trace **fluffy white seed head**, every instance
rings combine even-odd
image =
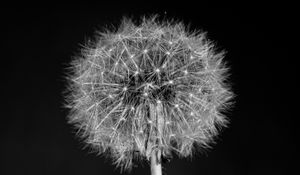
[[[217,126],[225,126],[227,119],[219,112],[227,107],[233,95],[225,81],[228,69],[223,63],[224,52],[217,52],[212,42],[207,39],[204,33],[190,33],[182,23],[160,22],[154,18],[144,18],[140,24],[136,24],[127,19],[123,21],[117,32],[107,32],[100,35],[95,43],[82,49],[82,55],[75,57],[72,63],[72,71],[70,75],[69,94],[66,99],[71,111],[68,117],[70,123],[74,124],[82,137],[89,145],[100,153],[109,152],[117,164],[126,169],[130,168],[135,158],[144,157],[149,160],[151,153],[154,149],[160,149],[165,157],[171,156],[172,152],[182,156],[192,155],[192,151],[195,146],[202,148],[208,147],[218,133]]]

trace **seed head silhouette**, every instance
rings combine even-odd
[[[125,18],[117,30],[97,33],[97,38],[95,42],[87,44],[82,50],[81,54],[73,59],[70,66],[71,70],[67,77],[69,81],[66,101],[67,107],[71,109],[67,120],[77,128],[79,137],[83,138],[86,143],[100,154],[109,155],[121,169],[130,170],[135,159],[144,158],[151,161],[152,174],[160,174],[160,156],[169,157],[174,153],[184,157],[192,155],[194,149],[203,149],[209,147],[218,133],[218,128],[224,127],[228,122],[227,118],[221,112],[229,107],[233,94],[227,81],[228,73],[228,68],[224,62],[224,51],[218,51],[214,45],[202,31],[190,32],[182,22],[168,21],[159,21],[156,17],[144,18],[138,23]]]

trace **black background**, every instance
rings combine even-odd
[[[228,7],[190,3],[172,5],[159,2],[150,4],[146,2],[122,4],[115,2],[111,4],[105,3],[85,5],[80,4],[75,7],[59,5],[24,6],[4,8],[1,13],[4,32],[1,40],[4,45],[1,57],[2,85],[2,99],[5,104],[1,117],[1,156],[2,160],[0,174],[86,174],[90,175],[111,174],[120,174],[119,170],[112,165],[110,159],[90,153],[88,149],[82,149],[84,144],[74,137],[71,126],[66,123],[67,110],[62,107],[63,99],[62,92],[65,88],[64,69],[73,56],[79,52],[80,46],[93,36],[95,31],[110,25],[118,25],[123,15],[131,16],[137,19],[141,15],[158,14],[162,17],[178,19],[191,24],[191,29],[202,29],[208,32],[208,37],[216,42],[219,48],[227,50],[226,60],[231,67],[231,79],[233,90],[236,95],[234,108],[227,114],[231,122],[228,128],[222,131],[213,149],[208,150],[203,154],[198,154],[189,159],[180,159],[176,156],[169,162],[163,164],[163,172],[170,175],[183,174],[196,174],[207,175],[220,174],[224,175],[243,174],[290,174],[295,167],[296,155],[296,137],[293,130],[296,126],[297,115],[293,115],[291,111],[290,99],[295,98],[296,94],[292,87],[296,85],[294,77],[297,71],[291,67],[296,64],[295,57],[291,56],[292,51],[293,31],[293,23],[297,23],[294,14],[294,10],[280,4],[276,8],[270,5],[250,4]],[[131,174],[150,174],[149,165],[145,162],[134,168]]]

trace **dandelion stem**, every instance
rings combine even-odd
[[[162,175],[161,159],[161,151],[159,150],[153,150],[151,156],[151,175]]]

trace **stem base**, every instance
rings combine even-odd
[[[161,159],[161,151],[159,150],[155,150],[152,152],[151,159],[151,175],[162,175]]]

